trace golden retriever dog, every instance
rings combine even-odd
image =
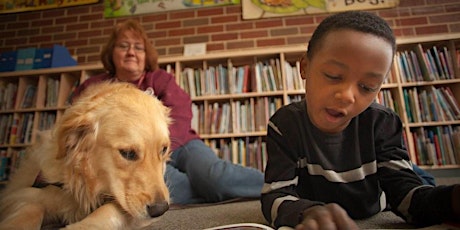
[[[168,127],[170,122],[169,111],[159,100],[139,90],[129,83],[101,83],[88,88],[83,92],[75,103],[65,111],[52,130],[43,132],[36,142],[30,149],[0,196],[0,229],[39,229],[43,226],[57,225],[66,229],[136,229],[152,225],[156,219],[169,209],[169,194],[164,179],[165,166],[169,156],[169,147],[170,143]],[[41,183],[37,186],[37,177]]]

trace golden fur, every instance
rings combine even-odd
[[[128,83],[101,83],[88,88],[71,107],[67,109],[53,129],[42,133],[35,145],[30,148],[20,167],[12,177],[0,198],[0,229],[40,229],[41,225],[65,224],[67,229],[133,229],[151,225],[157,217],[162,215],[169,207],[169,194],[164,181],[165,163],[168,159],[170,142],[168,129],[169,119],[169,110],[157,99],[144,93]],[[50,185],[42,188],[31,187],[39,174],[42,180],[50,184],[58,184],[63,186]]]

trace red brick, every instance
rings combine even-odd
[[[230,40],[234,40],[238,39],[238,34],[236,33],[226,33],[222,34],[217,34],[211,35],[211,41],[221,41]]]
[[[413,17],[415,18],[410,18],[396,19],[396,25],[401,26],[407,26],[422,25],[426,25],[428,20],[427,19],[426,17]]]
[[[168,21],[166,22],[160,22],[155,25],[155,29],[167,29],[180,28],[181,26],[181,22],[179,21]]]
[[[429,22],[432,23],[447,23],[447,24],[454,21],[460,21],[460,13],[449,13],[451,14],[447,14],[439,15],[429,16]]]
[[[245,39],[266,37],[268,36],[268,32],[265,30],[255,30],[257,31],[252,30],[254,31],[241,32],[240,37],[241,39]]]
[[[261,28],[278,27],[283,26],[283,23],[281,19],[270,19],[272,20],[268,20],[256,21],[255,24],[255,28]]]
[[[91,12],[93,13],[98,12],[103,13],[105,9],[104,2],[102,1],[101,0],[99,5],[91,5]]]
[[[52,10],[42,11],[42,18],[53,18],[60,17],[64,16],[66,11],[61,9],[56,9]]]
[[[239,17],[235,15],[230,15],[226,16],[222,16],[216,17],[211,18],[211,22],[212,24],[217,23],[222,23],[237,22],[239,19]]]
[[[103,15],[99,14],[89,14],[87,15],[80,15],[79,20],[79,22],[94,21],[99,20],[103,20]]]
[[[170,39],[172,38],[167,38],[165,39],[156,39],[155,42],[155,47],[159,47],[163,46],[174,45],[181,44],[181,40],[180,38],[176,38]]]
[[[81,39],[77,40],[74,40],[66,41],[65,44],[66,47],[71,47],[84,46],[88,45],[88,40],[86,39]]]
[[[197,18],[195,19],[184,20],[183,23],[183,27],[194,27],[198,26],[209,25],[209,19],[207,18]]]
[[[300,27],[299,30],[300,34],[312,34],[316,28],[316,25],[312,26],[314,25],[310,26],[308,26]]]
[[[149,38],[154,39],[167,37],[167,32],[163,30],[164,31],[158,31],[148,32],[147,35]]]
[[[163,13],[165,14],[150,14],[143,17],[142,18],[142,23],[153,22],[166,21],[167,19],[167,14]]]
[[[452,4],[454,5],[445,6],[446,9],[444,10],[449,13],[450,12],[458,12],[456,13],[460,12],[460,4]]]
[[[197,30],[197,34],[201,34],[214,33],[223,32],[224,30],[223,25],[210,25],[208,26],[198,27]]]
[[[184,48],[181,46],[179,47],[172,47],[168,48],[168,55],[179,55],[183,54],[183,52]]]
[[[31,36],[38,35],[40,31],[39,28],[36,28],[32,29],[22,29],[18,30],[16,34],[18,35],[16,36]]]
[[[174,11],[169,14],[170,15],[170,19],[179,19],[190,18],[194,18],[196,15],[194,10],[185,10],[181,11]]]
[[[272,37],[279,36],[284,36],[295,35],[299,34],[297,27],[289,27],[291,28],[286,28],[274,29],[270,30],[270,34]]]
[[[31,26],[34,27],[38,27],[49,26],[53,25],[54,21],[53,19],[44,19],[40,20],[35,20],[31,22]]]
[[[159,56],[163,56],[166,55],[166,48],[158,48],[160,49],[156,49]]]
[[[41,18],[41,14],[38,10],[38,12],[33,12],[26,14],[20,14],[18,15],[18,19],[19,21],[23,20],[25,21],[32,20],[36,20]]]
[[[451,33],[459,33],[460,31],[460,23],[454,23],[456,24],[451,24],[449,25],[449,29]]]
[[[99,55],[100,49],[102,47],[96,46],[84,46],[86,47],[81,47],[76,49],[76,54],[78,55],[82,54],[84,55],[90,53],[98,53]]]
[[[5,42],[4,42],[6,46],[13,46],[27,43],[27,38],[9,38],[5,39]]]
[[[27,22],[15,22],[13,23],[7,24],[7,29],[13,29],[15,30],[25,28],[29,28],[29,23]]]
[[[78,38],[85,38],[96,37],[102,35],[102,31],[100,30],[89,30],[87,31],[82,31],[78,32]]]
[[[185,44],[200,43],[204,43],[209,41],[209,36],[207,35],[200,35],[196,36],[184,37],[182,38],[183,44]]]
[[[43,35],[33,36],[29,37],[29,42],[40,43],[44,42],[48,42],[51,41],[52,37],[52,36],[48,34],[49,35]]]
[[[412,7],[416,6],[425,5],[425,1],[415,0],[404,0],[399,2],[399,6],[397,7]]]
[[[222,43],[209,43],[211,44],[207,44],[207,52],[220,51],[224,50],[225,48],[224,44]]]
[[[310,36],[306,37],[307,36],[290,36],[292,37],[288,37],[286,40],[288,45],[297,44],[307,44],[310,39]]]
[[[89,13],[90,9],[89,7],[81,6],[80,7],[76,6],[74,7],[69,7],[67,10],[67,15],[80,15],[84,14]]]
[[[211,7],[209,8],[199,8],[197,11],[197,15],[198,17],[202,17],[218,15],[223,15],[223,7]]]
[[[279,46],[287,44],[285,43],[285,38],[273,38],[271,39],[262,39],[257,41],[257,47],[275,46]]]
[[[177,29],[169,30],[168,35],[168,36],[172,37],[188,35],[194,35],[195,33],[195,29],[193,28],[179,28],[181,29]]]
[[[226,14],[241,14],[242,12],[242,8],[241,4],[236,4],[238,5],[229,6],[228,5],[225,9]]]
[[[66,31],[75,31],[79,32],[77,31],[87,30],[89,25],[86,23],[80,23],[76,24],[70,24],[66,26]]]
[[[287,18],[285,20],[285,24],[286,26],[299,25],[310,25],[314,23],[314,17],[312,16],[301,16],[303,17]]]
[[[95,63],[100,62],[101,58],[99,54],[95,54],[91,55],[87,55],[86,59],[88,63]]]
[[[88,38],[89,42],[89,44],[94,45],[105,45],[107,43],[107,39],[109,39],[105,36],[95,37],[93,36]]]
[[[54,34],[53,36],[53,40],[64,41],[69,40],[67,39],[72,39],[77,38],[77,33],[75,32],[70,32],[66,33],[62,33]]]
[[[114,20],[103,20],[105,21],[100,21],[90,22],[90,28],[93,29],[110,28],[111,31],[112,29],[115,24]]]
[[[250,40],[245,40],[247,41],[242,41],[228,42],[226,46],[229,50],[235,49],[239,49],[252,48],[255,46],[254,43],[254,41]]]
[[[234,23],[228,24],[227,22],[225,26],[227,31],[231,31],[238,30],[238,31],[252,29],[254,28],[254,23],[250,22],[237,22],[239,23]]]
[[[415,28],[416,34],[419,35],[432,34],[443,33],[447,33],[448,31],[448,29],[446,25],[435,25],[433,26],[426,26]]]
[[[45,34],[51,33],[55,33],[62,32],[64,31],[64,27],[63,25],[59,25],[59,26],[41,27],[41,32]]]
[[[72,16],[68,17],[63,17],[55,18],[55,23],[56,25],[65,24],[73,23],[77,21],[78,17],[79,16]]]
[[[422,7],[417,7],[411,8],[411,11],[412,15],[422,15],[433,14],[444,13],[445,11],[443,6],[426,6]]]

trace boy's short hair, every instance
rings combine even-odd
[[[361,32],[366,33],[372,34],[385,40],[392,46],[394,54],[396,47],[396,43],[394,35],[392,30],[386,21],[380,17],[372,13],[363,11],[348,11],[329,16],[324,19],[318,26],[314,32],[308,44],[307,57],[311,59],[313,57],[315,50],[320,46],[322,41],[329,32],[342,29],[348,29]]]

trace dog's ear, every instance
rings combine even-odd
[[[60,159],[66,156],[71,155],[80,155],[77,153],[84,153],[89,151],[93,148],[96,141],[97,124],[79,124],[78,126],[68,125],[63,125],[57,134],[58,142],[58,150],[57,159]]]

